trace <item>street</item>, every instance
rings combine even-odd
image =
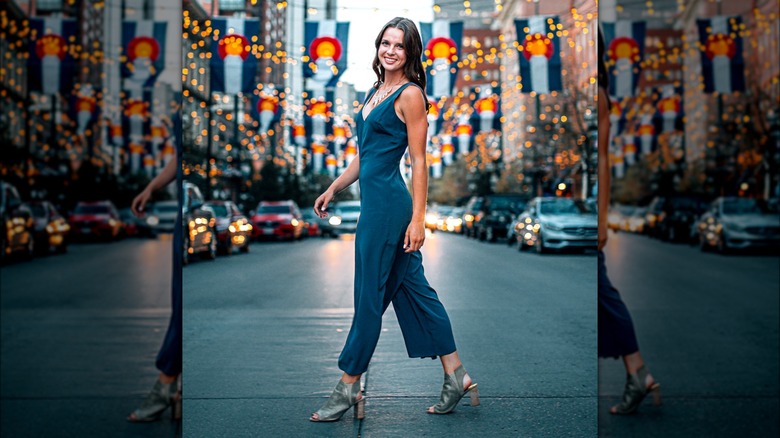
[[[111,243],[72,244],[65,255],[36,258],[32,261],[3,266],[0,275],[2,318],[1,393],[3,413],[1,423],[3,436],[155,436],[167,437],[179,434],[181,428],[166,415],[160,423],[132,424],[125,421],[126,416],[140,405],[159,373],[153,364],[170,318],[171,262],[171,237],[167,235],[157,239],[128,239]]]
[[[625,380],[625,370],[620,360],[599,360],[599,436],[608,437],[681,436],[778,436],[778,292],[780,286],[777,255],[746,255],[726,256],[710,253],[701,253],[697,247],[666,243],[640,236],[623,233],[611,233],[605,252],[609,277],[622,296],[633,318],[641,352],[651,373],[661,385],[664,406],[655,407],[646,399],[638,414],[630,417],[616,417],[609,414],[609,407],[619,402]]]
[[[363,381],[367,398],[365,420],[353,420],[351,410],[338,423],[311,423],[308,417],[324,403],[339,379],[337,359],[346,338],[353,312],[354,237],[349,235],[336,239],[311,238],[298,242],[254,243],[250,252],[184,268],[185,434],[192,436],[228,437],[253,436],[330,436],[397,437],[420,436],[596,436],[596,254],[539,256],[502,245],[485,243],[450,234],[436,233],[428,236],[422,251],[426,275],[448,311],[461,358],[467,371],[479,385],[481,407],[471,407],[467,397],[452,415],[430,416],[423,411],[438,400],[443,379],[440,361],[409,359],[391,306],[385,314],[381,339]]]

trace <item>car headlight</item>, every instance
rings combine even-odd
[[[146,223],[150,226],[155,226],[159,224],[159,218],[156,216],[152,216],[154,215],[150,216],[146,219]]]
[[[337,226],[341,224],[341,218],[337,216],[333,216],[328,221],[330,225]]]
[[[117,225],[117,221],[112,218],[108,219],[108,224],[112,227],[116,226]]]
[[[299,221],[297,219],[293,218],[291,221],[291,225],[295,227],[297,227],[299,225]]]
[[[437,221],[437,217],[433,214],[426,214],[425,218],[425,222],[428,224],[435,224]]]

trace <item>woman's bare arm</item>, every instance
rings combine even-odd
[[[426,103],[419,88],[414,86],[409,86],[403,90],[397,101],[396,107],[399,111],[402,119],[406,123],[409,146],[409,152],[412,170],[412,192],[413,208],[412,219],[406,234],[405,243],[408,252],[417,251],[423,244],[425,236],[424,220],[427,200],[428,180],[428,169],[426,160],[427,121],[426,110]]]
[[[608,98],[603,88],[598,87],[598,96],[598,193],[597,197],[598,219],[598,249],[602,249],[607,240],[607,220],[610,196],[610,188],[609,138],[610,126]]]

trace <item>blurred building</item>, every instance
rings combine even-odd
[[[25,104],[28,98],[27,75],[27,64],[28,48],[26,40],[28,30],[24,24],[27,17],[26,12],[13,1],[5,1],[0,3],[0,57],[3,61],[0,71],[0,146],[3,150],[2,173],[3,178],[9,171],[20,175],[24,170],[24,164],[27,158],[27,151],[25,137],[28,133],[26,123]]]

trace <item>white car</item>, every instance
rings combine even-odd
[[[733,249],[741,249],[753,247],[771,247],[780,245],[780,215],[762,211],[755,199],[734,197],[719,197],[711,205],[710,210],[703,214],[697,224],[700,247],[703,251],[714,248],[723,253]]]
[[[598,224],[597,215],[593,213],[583,213],[572,198],[548,198],[538,197],[531,200],[528,204],[525,211],[519,215],[515,225],[514,233],[518,246],[518,250],[533,248],[539,253],[545,253],[552,249],[558,250],[567,248],[592,249],[597,248],[598,238]]]
[[[149,215],[146,218],[146,223],[150,228],[153,235],[160,233],[172,233],[174,229],[177,216],[180,209],[178,201],[174,200],[169,201],[161,201],[154,204]]]
[[[360,201],[342,201],[335,204],[332,209],[332,214],[328,219],[327,233],[333,237],[346,233],[356,233],[358,219],[360,215]]]

